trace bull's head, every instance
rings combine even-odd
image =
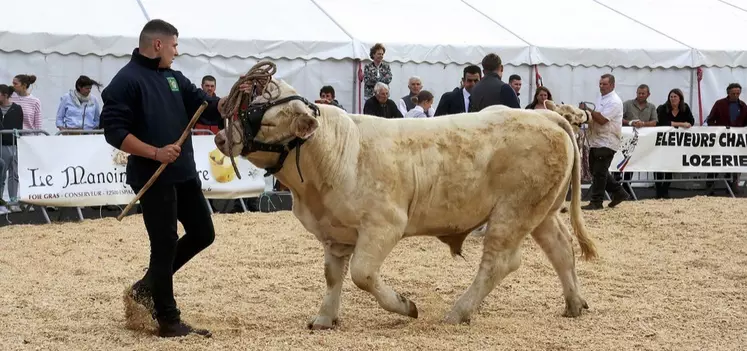
[[[591,118],[590,111],[582,110],[572,105],[563,104],[557,105],[551,100],[546,100],[545,105],[547,109],[555,112],[559,114],[563,117],[570,123],[575,126],[579,126],[584,123],[587,123]]]
[[[316,117],[319,113],[318,107],[297,94],[293,88],[283,81],[272,79],[271,83],[266,86],[263,94],[257,97],[245,108],[239,110],[238,121],[229,121],[224,129],[215,136],[214,141],[217,147],[227,156],[243,156],[256,166],[267,170],[269,175],[279,171],[288,153],[298,147],[316,131],[319,125]]]

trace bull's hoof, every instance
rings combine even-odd
[[[579,297],[575,299],[566,299],[566,306],[565,310],[563,314],[564,317],[573,318],[577,317],[581,315],[584,309],[589,309],[587,302]]]
[[[312,330],[326,330],[335,329],[338,324],[338,319],[327,316],[313,316],[307,323],[307,327]]]
[[[415,303],[411,301],[409,301],[409,307],[408,316],[417,319],[418,317],[418,310]]]
[[[444,320],[444,323],[452,325],[456,325],[463,324],[469,325],[471,321],[469,316],[464,316],[453,311],[450,311],[446,316]]]

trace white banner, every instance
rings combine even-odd
[[[613,172],[662,172],[685,173],[747,173],[747,128],[707,127],[697,126],[686,129],[670,127],[645,127],[641,128],[623,127],[623,142],[621,148],[616,154],[611,163],[609,170]]]
[[[127,154],[110,146],[101,133],[92,135],[24,136],[18,138],[18,154],[19,196],[22,202],[45,206],[77,207],[122,204],[128,204],[136,195],[126,183]],[[265,189],[264,170],[258,168],[243,158],[234,158],[243,179],[236,178],[229,158],[224,157],[214,144],[212,135],[192,136],[192,140],[197,171],[206,198],[215,199],[231,199],[259,196]]]

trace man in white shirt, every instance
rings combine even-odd
[[[590,144],[589,157],[589,165],[592,175],[592,183],[590,188],[591,196],[590,203],[582,208],[588,210],[602,209],[605,189],[610,195],[611,200],[607,207],[613,207],[630,197],[608,171],[614,156],[621,146],[622,137],[623,103],[614,90],[615,86],[615,77],[610,74],[603,74],[600,79],[599,86],[601,95],[596,104],[597,111],[591,111],[592,120],[588,123],[589,129],[587,138]],[[581,108],[588,110],[588,107],[582,104]]]

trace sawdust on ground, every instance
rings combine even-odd
[[[317,311],[325,290],[322,247],[289,212],[214,215],[218,238],[212,246],[187,264],[175,277],[176,298],[185,320],[213,331],[213,339],[194,337],[166,340],[152,336],[152,326],[139,331],[126,328],[122,291],[142,275],[148,262],[149,246],[140,215],[118,222],[113,219],[35,226],[10,226],[0,230],[0,349],[7,350],[181,350],[214,349],[288,350],[300,349],[367,350],[737,350],[747,344],[747,217],[742,212],[747,204],[744,199],[698,197],[692,199],[629,201],[618,208],[585,213],[586,222],[600,250],[601,260],[590,262],[578,261],[577,267],[582,291],[591,308],[577,319],[562,318],[564,303],[558,278],[548,260],[530,238],[524,244],[522,265],[489,295],[468,326],[448,326],[440,322],[453,303],[471,282],[480,259],[480,240],[471,236],[465,244],[465,259],[451,259],[447,246],[432,238],[407,239],[400,243],[386,260],[381,276],[399,292],[415,301],[420,310],[420,319],[414,320],[383,311],[368,294],[354,286],[347,275],[342,298],[341,325],[337,331],[311,332],[305,328],[307,319]]]

